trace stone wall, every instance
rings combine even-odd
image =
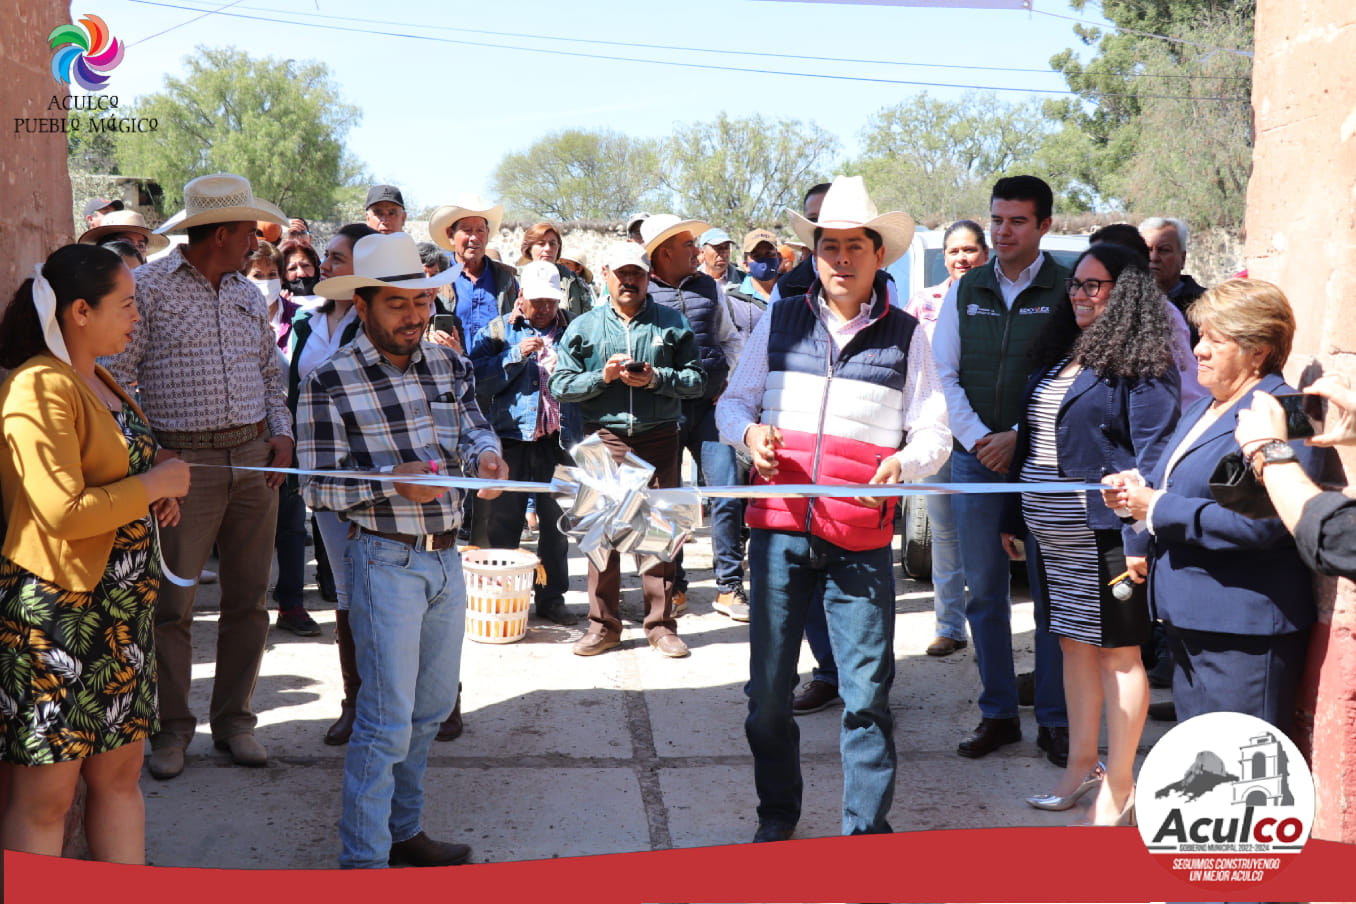
[[[0,209],[7,213],[0,221],[0,312],[8,305],[19,285],[51,251],[74,240],[70,215],[72,200],[66,164],[66,138],[62,132],[30,133],[10,133],[0,147]],[[50,49],[45,38],[55,26],[70,22],[69,5],[55,0],[0,0],[0,56],[7,64],[3,111],[6,124],[16,119],[65,119],[65,112],[49,113],[47,109],[53,95],[65,96],[65,88],[54,81],[50,71]],[[74,806],[67,818],[66,856],[87,855],[82,823],[83,783]],[[10,780],[8,764],[0,764],[0,812],[4,812]]]
[[[50,71],[50,51],[46,39],[53,27],[70,22],[69,5],[55,0],[0,0],[0,57],[6,61],[3,114],[9,126],[0,156],[0,208],[7,212],[0,223],[0,307],[8,304],[19,284],[52,250],[74,240],[70,215],[72,200],[66,166],[65,133],[12,133],[14,119],[65,119],[65,111],[47,111],[52,95],[65,96],[65,88],[54,80]]]
[[[1356,159],[1356,85],[1351,76],[1356,53],[1356,6],[1348,0],[1259,0],[1256,23],[1253,104],[1257,137],[1248,196],[1246,256],[1250,275],[1280,284],[1295,307],[1298,329],[1287,375],[1293,384],[1307,383],[1318,371],[1344,374],[1356,384]],[[1350,581],[1319,581],[1320,620],[1313,633],[1302,704],[1303,728],[1317,787],[1318,812],[1313,836],[1356,843],[1356,589]],[[1340,462],[1347,476],[1356,475],[1356,449],[1343,449]]]

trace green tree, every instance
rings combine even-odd
[[[756,118],[730,119],[723,111],[714,122],[680,125],[663,144],[664,165],[658,178],[671,193],[678,212],[700,216],[727,229],[747,230],[781,223],[787,205],[798,211],[803,193],[810,185],[824,181],[838,148],[837,139],[817,125],[792,119],[766,120]]]
[[[986,212],[992,183],[1000,176],[1024,172],[1044,176],[1060,194],[1072,182],[1059,168],[1063,156],[1046,152],[1054,127],[1035,103],[1012,105],[1000,101],[994,92],[971,92],[954,101],[938,99],[922,93],[903,103],[877,111],[862,132],[862,154],[846,168],[863,177],[880,209],[902,209],[921,221],[942,222]],[[1060,208],[1086,206],[1078,196]]]
[[[1101,0],[1102,15],[1120,29],[1108,31],[1078,24],[1074,30],[1082,44],[1096,47],[1096,54],[1084,64],[1068,49],[1050,60],[1081,99],[1046,103],[1047,114],[1065,125],[1067,147],[1082,149],[1079,178],[1097,197],[1124,203],[1136,212],[1186,216],[1197,225],[1241,226],[1252,147],[1250,119],[1251,58],[1235,51],[1251,50],[1256,0]],[[1074,9],[1083,10],[1088,0],[1069,0]]]
[[[253,58],[232,48],[198,47],[185,61],[189,71],[184,79],[166,78],[164,91],[138,100],[133,115],[158,120],[157,132],[119,136],[118,157],[121,170],[157,180],[165,191],[165,203],[171,210],[182,204],[183,185],[199,175],[230,171],[248,178],[257,197],[273,202],[289,213],[315,218],[326,217],[334,208],[340,188],[357,178],[361,168],[344,147],[348,131],[361,120],[359,109],[343,101],[327,67],[321,62]]]
[[[622,221],[656,197],[655,154],[653,143],[634,139],[615,132],[571,129],[547,135],[520,152],[510,153],[501,160],[493,176],[494,191],[511,216],[526,218],[544,217],[560,221]]]

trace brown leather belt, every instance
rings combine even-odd
[[[162,430],[156,431],[156,439],[162,447],[174,450],[216,450],[231,449],[253,440],[262,435],[266,429],[266,421],[262,420],[256,423],[214,431],[178,431]]]
[[[414,535],[399,533],[372,530],[364,527],[359,527],[360,532],[380,538],[404,544],[419,550],[431,552],[444,550],[454,547],[457,539],[457,531],[451,531],[443,533]]]

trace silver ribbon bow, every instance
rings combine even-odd
[[[556,466],[551,487],[564,512],[560,520],[561,531],[572,538],[600,571],[606,568],[611,552],[630,553],[637,557],[637,571],[644,572],[660,562],[670,562],[701,520],[700,496],[694,491],[679,489],[648,489],[655,468],[629,451],[619,464],[596,433],[583,441],[572,451],[576,466]]]

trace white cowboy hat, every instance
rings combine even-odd
[[[862,177],[840,175],[835,177],[822,202],[818,222],[812,222],[796,211],[787,208],[792,228],[800,239],[813,249],[815,229],[844,229],[867,228],[881,235],[885,252],[882,268],[901,258],[908,251],[915,229],[914,221],[907,214],[897,211],[880,214],[868,195]]]
[[[154,254],[168,247],[170,243],[169,238],[151,231],[140,212],[124,209],[104,215],[101,225],[88,230],[79,237],[78,242],[88,244],[99,244],[104,237],[122,233],[134,233],[144,236],[148,243],[147,253]]]
[[[442,206],[435,211],[429,221],[430,237],[434,243],[447,250],[453,250],[449,230],[459,220],[468,216],[478,216],[486,219],[491,239],[498,233],[503,217],[503,206],[499,204],[491,205],[475,194],[462,194],[453,204]]]
[[[673,214],[661,214],[649,217],[640,226],[641,237],[647,254],[653,255],[656,249],[668,239],[677,234],[684,231],[690,232],[695,239],[713,227],[701,220],[684,220]]]
[[[209,224],[264,220],[285,226],[289,223],[282,211],[273,204],[255,197],[249,181],[243,177],[232,174],[215,174],[196,178],[184,186],[184,208],[154,232],[159,234],[186,230],[194,226]]]
[[[409,290],[436,288],[451,282],[456,278],[456,271],[450,269],[431,277],[425,276],[415,240],[407,233],[401,232],[387,235],[375,234],[362,237],[353,246],[353,274],[325,279],[315,285],[314,293],[326,298],[341,299],[351,298],[358,288],[385,286]]]

